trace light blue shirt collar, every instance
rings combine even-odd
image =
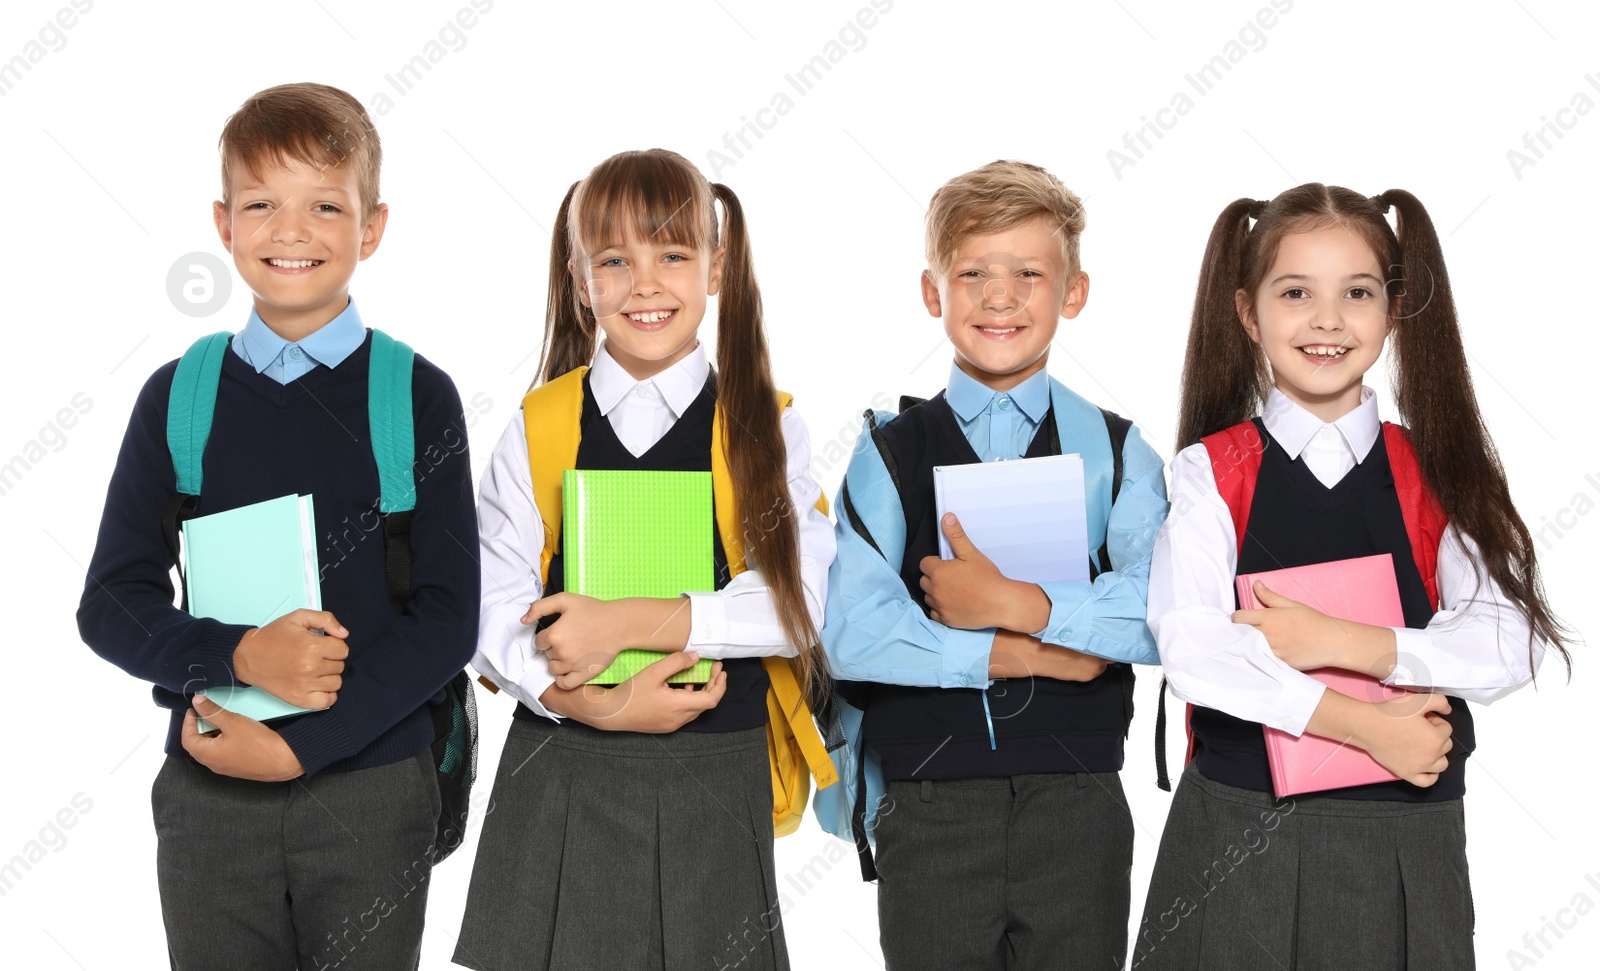
[[[952,364],[946,391],[946,400],[960,418],[969,423],[985,410],[998,395],[1005,393],[1034,426],[1042,421],[1050,406],[1050,394],[1048,372],[1042,369],[1007,392],[998,392],[971,377],[956,364]]]
[[[336,367],[363,344],[366,337],[366,330],[352,297],[343,311],[330,321],[295,344],[316,363],[332,368]],[[277,361],[291,343],[273,331],[252,307],[247,324],[231,343],[234,350],[260,374]]]

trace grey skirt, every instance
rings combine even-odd
[[[509,730],[480,838],[454,963],[484,971],[591,971],[598,968],[786,971],[788,964],[775,879],[771,784],[764,728],[725,733],[676,733],[661,735],[594,731],[580,725],[516,719]]]
[[[1208,780],[1191,764],[1184,772],[1170,810],[1128,967],[1141,971],[1279,968],[1295,971],[1433,971],[1473,969],[1473,911],[1467,865],[1461,800],[1433,803],[1346,800],[1308,795],[1277,800],[1270,794],[1236,788]]]

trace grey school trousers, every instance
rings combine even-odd
[[[1130,901],[1133,825],[1117,772],[1032,774],[1012,777],[930,781],[890,781],[876,821],[880,940],[888,971],[1024,971],[1119,968],[1125,956]]]
[[[432,753],[428,751],[392,764],[279,783],[259,783],[223,777],[183,758],[169,755],[151,790],[157,840],[157,872],[171,968],[240,971],[399,971],[418,967],[430,868],[428,850],[435,833],[440,797]],[[148,966],[141,958],[129,966]]]

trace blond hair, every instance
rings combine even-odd
[[[925,218],[925,244],[928,266],[936,276],[944,277],[961,243],[971,236],[1002,232],[1038,217],[1047,221],[1060,241],[1069,281],[1079,274],[1079,242],[1087,220],[1080,198],[1044,168],[1018,161],[998,160],[949,180],[934,193]]]

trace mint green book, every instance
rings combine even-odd
[[[673,598],[688,592],[707,592],[715,590],[712,478],[709,471],[609,470],[565,470],[562,481],[564,590],[604,600],[632,597]],[[632,648],[621,651],[611,665],[588,683],[617,685],[665,655],[659,651]],[[693,667],[669,679],[669,683],[702,683],[709,682],[712,662],[703,658]]]
[[[260,627],[295,609],[321,610],[320,585],[312,496],[289,495],[186,521],[183,525],[185,576],[190,614],[231,623]],[[226,686],[206,689],[205,696],[227,710],[261,721],[303,713],[310,710],[294,706],[254,686]],[[202,732],[212,727],[201,719]]]

